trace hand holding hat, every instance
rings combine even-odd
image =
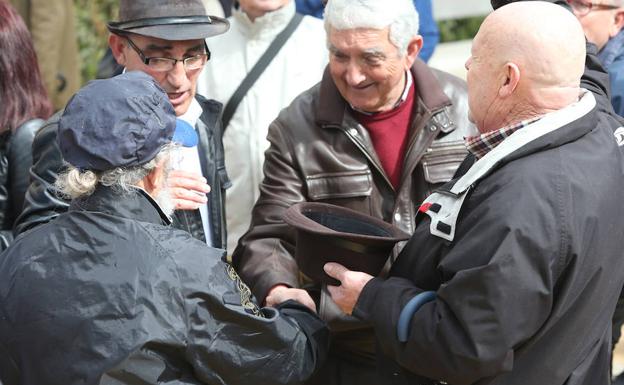
[[[340,282],[340,286],[332,286],[328,285],[328,289],[334,301],[344,313],[351,315],[357,301],[363,289],[370,280],[375,278],[369,274],[349,270],[345,267],[337,263],[331,262],[324,265],[324,270],[326,274]]]
[[[344,207],[324,203],[308,202],[303,202],[291,206],[283,216],[284,221],[294,227],[297,235],[295,257],[300,271],[312,280],[333,285],[339,284],[336,280],[330,277],[322,270],[326,262],[336,262],[353,270],[365,272],[376,276],[382,269],[397,242],[409,239],[409,235],[393,225],[382,220]]]

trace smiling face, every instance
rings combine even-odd
[[[378,112],[392,109],[403,93],[405,82],[405,71],[411,67],[422,45],[422,40],[421,36],[415,36],[408,46],[407,53],[402,55],[389,39],[389,28],[380,30],[376,29],[354,29],[338,30],[332,27],[328,35],[330,51],[329,69],[334,82],[342,96],[355,108],[369,112]]]
[[[183,115],[188,109],[195,95],[197,81],[202,68],[186,71],[182,62],[177,62],[172,70],[163,72],[156,71],[145,64],[137,52],[130,46],[125,38],[117,35],[110,35],[109,44],[118,63],[125,67],[127,71],[139,70],[148,74],[154,78],[166,92],[177,116]],[[128,36],[136,46],[147,57],[161,57],[183,59],[204,53],[205,49],[204,40],[171,41],[133,34]]]

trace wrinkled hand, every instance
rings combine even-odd
[[[168,177],[168,185],[172,199],[175,205],[175,210],[193,210],[198,209],[201,205],[206,204],[207,200],[206,194],[210,191],[210,186],[206,183],[206,179],[198,173],[179,170],[171,170]]]
[[[269,292],[265,301],[267,306],[274,307],[288,300],[294,300],[302,304],[307,307],[315,313],[316,313],[316,304],[310,296],[307,291],[303,290],[304,289],[291,288],[284,285],[275,285]]]
[[[324,265],[324,269],[327,274],[341,282],[341,286],[327,286],[331,296],[334,301],[345,314],[351,314],[363,288],[373,277],[367,273],[352,271],[337,263],[330,262]]]

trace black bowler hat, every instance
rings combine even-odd
[[[396,227],[379,219],[342,207],[328,204],[304,202],[291,206],[283,216],[284,221],[297,230],[296,257],[299,269],[307,276],[315,281],[338,286],[338,281],[326,275],[322,267],[328,262],[337,262],[353,271],[362,271],[375,276],[381,271],[396,242],[408,239],[409,235]]]
[[[197,144],[194,128],[188,124],[176,118],[175,111],[163,89],[152,77],[141,71],[131,71],[109,79],[91,81],[70,99],[59,121],[58,136],[58,144],[64,159],[77,168],[95,171],[105,171],[120,167],[131,167],[145,164],[152,160],[165,145],[173,141],[189,148]]]
[[[174,41],[202,39],[224,33],[229,29],[229,22],[225,19],[207,15],[202,0],[120,0],[119,21],[107,23],[110,33],[121,34],[131,33]]]

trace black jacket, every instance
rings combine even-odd
[[[546,116],[533,125],[519,131],[513,136],[542,131],[549,127],[556,129],[507,154],[481,177],[468,185],[465,194],[453,190],[459,182],[453,181],[425,201],[439,206],[423,205],[415,233],[394,264],[388,280],[373,279],[365,286],[353,313],[374,324],[385,370],[405,373],[407,383],[430,384],[418,375],[455,384],[601,385],[609,383],[611,319],[624,277],[621,272],[624,267],[621,251],[623,246],[624,211],[619,192],[624,191],[624,157],[613,133],[620,123],[604,110],[602,100],[575,113],[564,110],[573,121],[547,125]],[[398,341],[398,318],[408,301],[424,290],[437,291],[437,299],[423,306],[410,317],[407,342]],[[445,209],[464,196],[456,223]],[[483,162],[478,162],[465,175],[483,168]]]
[[[224,251],[208,247],[185,232],[167,225],[168,220],[148,195],[141,190],[122,195],[100,185],[92,196],[72,202],[68,212],[19,236],[8,250],[0,256],[0,375],[4,385],[139,384],[295,384],[306,378],[324,359],[328,334],[323,322],[304,307],[294,302],[287,302],[278,310],[272,308],[258,309],[250,298],[250,291],[240,280],[231,266],[221,261]]]
[[[53,186],[59,173],[63,171],[65,165],[57,141],[58,122],[63,112],[59,112],[49,119],[37,134],[32,145],[33,163],[31,170],[31,183],[26,194],[23,210],[16,222],[15,231],[21,233],[38,225],[49,221],[68,209],[68,202],[56,195]],[[202,172],[211,188],[208,198],[208,210],[211,218],[213,246],[220,248],[226,246],[226,233],[224,209],[225,190],[230,183],[226,173],[223,153],[221,115],[222,105],[216,101],[206,99],[198,95],[196,97],[202,108],[203,112],[196,125],[199,138],[199,153]],[[174,226],[190,233],[196,238],[205,241],[205,236],[199,210],[188,211],[178,210],[174,216]]]
[[[45,121],[38,119],[32,119],[22,124],[13,132],[6,132],[0,135],[0,251],[6,249],[13,239],[13,226],[16,219],[22,210],[24,199],[29,183],[29,171],[32,164],[32,157],[31,148],[35,134]]]

